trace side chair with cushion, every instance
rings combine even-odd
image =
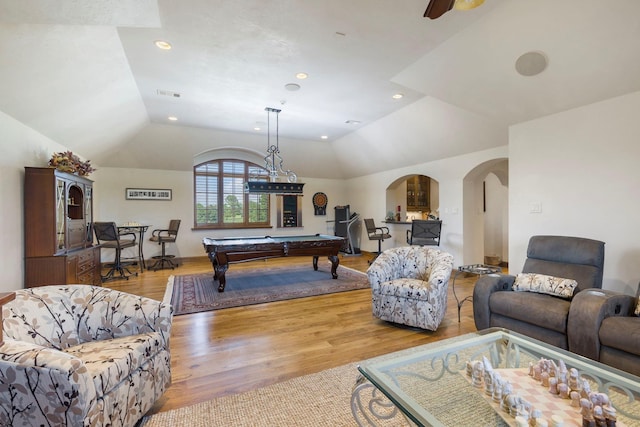
[[[2,307],[4,343],[0,348],[0,419],[0,425],[86,426],[133,427],[165,392],[171,381],[171,366],[169,344],[172,321],[172,308],[168,301],[162,302],[105,288],[86,285],[66,285],[37,287],[15,291],[16,297]]]
[[[173,269],[178,266],[173,260],[176,255],[170,255],[166,253],[166,243],[175,243],[180,225],[181,221],[180,219],[172,219],[167,229],[156,229],[152,231],[152,235],[149,240],[153,242],[157,242],[161,247],[161,255],[152,257],[157,261],[150,267],[152,270],[164,269],[165,265],[169,268]]]
[[[102,248],[113,249],[115,252],[113,263],[106,265],[111,268],[106,275],[101,277],[103,282],[112,279],[123,278],[127,279],[132,274],[137,276],[137,272],[133,274],[128,268],[132,263],[123,261],[122,253],[124,249],[132,248],[138,245],[135,233],[131,232],[120,234],[115,222],[94,222],[93,226],[97,242]],[[143,263],[141,258],[137,262],[141,272]],[[114,275],[118,272],[118,276]]]
[[[391,322],[435,331],[443,320],[446,313],[448,293],[448,284],[453,267],[453,259],[452,255],[438,249],[418,246],[407,246],[388,249],[382,252],[366,271],[372,290],[372,305],[373,315],[379,319]]]
[[[628,295],[609,290],[588,290],[577,294],[573,300],[569,316],[569,325],[571,332],[569,336],[569,348],[573,351],[592,359],[635,375],[640,377],[640,284],[636,296]]]
[[[367,234],[369,240],[378,241],[378,251],[375,255],[374,260],[381,252],[381,244],[384,240],[392,237],[389,233],[388,227],[377,227],[373,219],[371,218],[364,219]]]
[[[439,246],[442,226],[442,220],[413,220],[412,223],[411,230],[407,230],[407,244],[412,245],[426,246],[430,245],[435,246]]]
[[[492,274],[483,276],[476,282],[473,295],[473,309],[476,328],[479,330],[491,327],[501,327],[509,329],[561,348],[570,350],[568,338],[568,317],[574,295],[586,289],[602,287],[604,259],[604,243],[600,241],[576,237],[554,236],[532,236],[529,242],[526,260],[521,274],[516,275],[502,274]]]

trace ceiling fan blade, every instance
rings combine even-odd
[[[423,17],[427,17],[431,19],[435,19],[438,18],[453,8],[455,0],[430,0],[430,1],[424,14]]]

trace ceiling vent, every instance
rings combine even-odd
[[[163,96],[173,97],[176,98],[180,98],[180,93],[174,92],[173,91],[157,89],[157,94]]]

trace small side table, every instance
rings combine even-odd
[[[479,276],[489,274],[502,273],[502,268],[498,266],[487,265],[483,264],[472,264],[470,265],[465,265],[459,266],[457,270],[454,275],[452,286],[453,293],[455,298],[457,302],[458,316],[458,322],[460,323],[461,318],[460,315],[461,307],[464,302],[472,299],[472,295],[467,296],[461,300],[457,297],[455,290],[455,282],[458,275],[462,273],[466,273],[473,274]]]
[[[138,233],[138,247],[139,261],[141,264],[140,269],[142,273],[146,268],[147,270],[146,262],[144,258],[143,252],[144,234],[148,229],[150,225],[121,225],[117,226],[119,234],[134,233]]]
[[[16,295],[15,292],[10,292],[8,293],[0,293],[0,347],[3,343],[3,331],[2,324],[3,320],[2,311],[2,306],[7,303],[15,299]]]

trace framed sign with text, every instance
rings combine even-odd
[[[163,200],[168,201],[172,200],[172,189],[154,189],[132,188],[126,188],[126,200]]]

